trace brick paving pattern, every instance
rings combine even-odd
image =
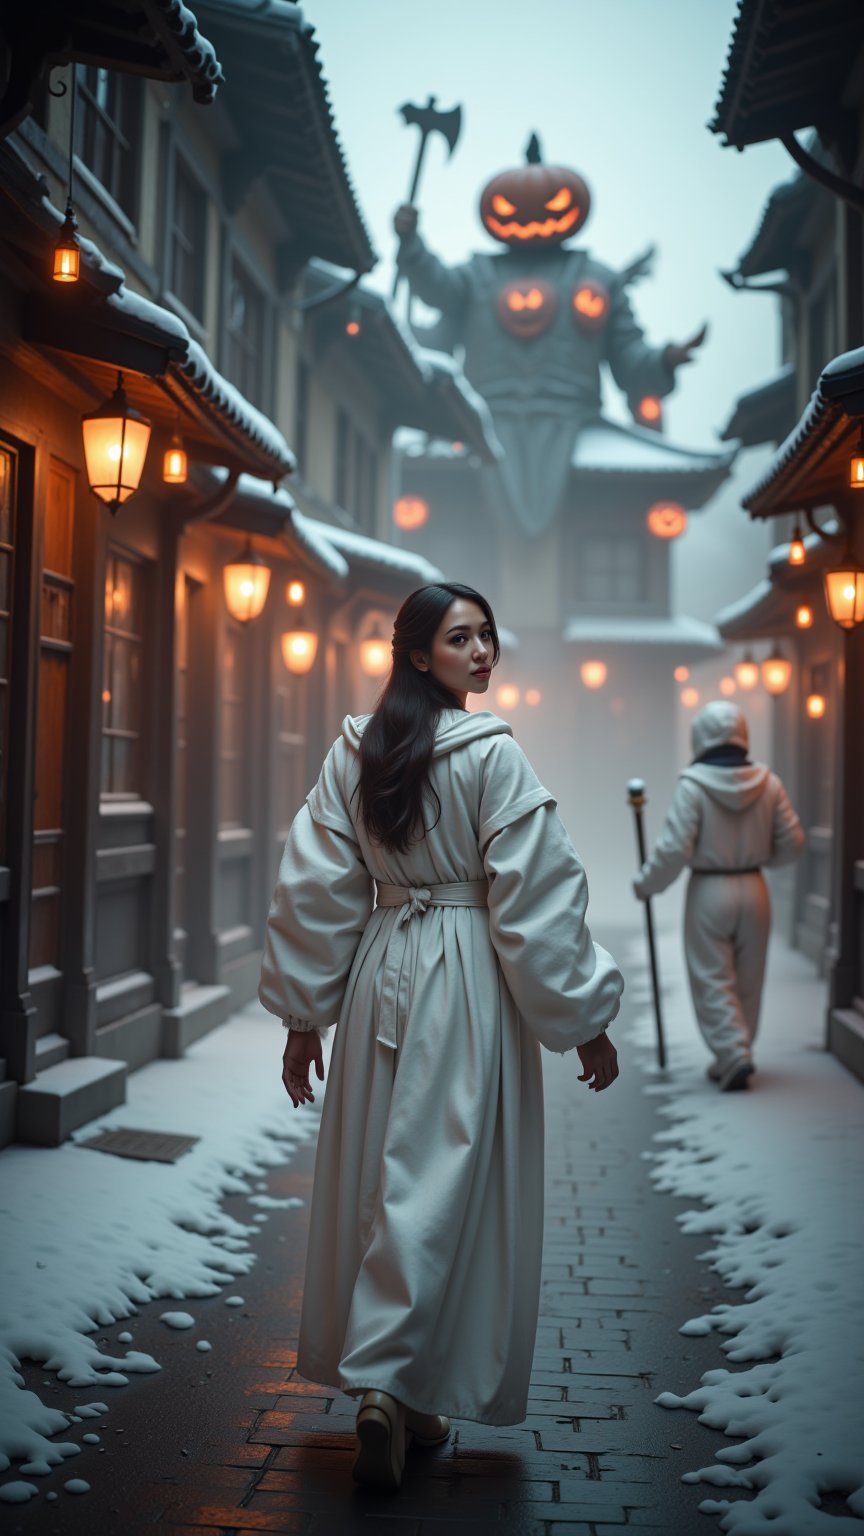
[[[723,1362],[714,1340],[682,1338],[679,1324],[728,1293],[696,1258],[699,1244],[682,1236],[673,1219],[679,1202],[652,1191],[644,1158],[657,1119],[640,1070],[626,1058],[625,1018],[614,1028],[625,1072],[613,1088],[597,1098],[577,1082],[578,1057],[547,1057],[547,1191],[542,1304],[527,1421],[502,1431],[458,1420],[450,1446],[435,1452],[410,1452],[402,1490],[385,1496],[360,1489],[351,1480],[355,1404],[340,1393],[300,1381],[294,1370],[307,1208],[275,1213],[260,1235],[258,1266],[235,1287],[247,1300],[243,1310],[225,1308],[222,1298],[184,1302],[215,1347],[206,1357],[157,1322],[160,1303],[104,1334],[109,1349],[124,1326],[134,1329],[134,1347],[155,1352],[164,1369],[115,1393],[58,1387],[49,1400],[63,1409],[102,1395],[111,1409],[100,1427],[102,1441],[40,1483],[61,1495],[54,1505],[40,1499],[4,1512],[5,1529],[42,1536],[129,1536],[155,1526],[162,1536],[223,1536],[255,1531],[327,1536],[609,1536],[625,1527],[677,1536],[712,1527],[696,1508],[708,1490],[680,1483],[680,1472],[709,1461],[723,1438],[685,1413],[667,1413],[652,1402],[660,1389],[687,1390],[704,1370]],[[291,1167],[273,1171],[268,1186],[275,1196],[311,1193],[312,1144],[300,1148]],[[91,1480],[91,1493],[76,1499],[61,1487],[71,1475]],[[241,1196],[227,1202],[238,1217],[250,1214]]]

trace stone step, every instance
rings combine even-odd
[[[35,1045],[36,1065],[37,1074],[54,1065],[68,1058],[70,1053],[70,1042],[58,1033],[48,1033],[37,1040]]]
[[[232,991],[227,985],[208,985],[186,984],[182,989],[180,1002],[176,1008],[163,1010],[162,1019],[162,1054],[168,1058],[180,1058],[188,1046],[225,1021],[232,1010]]]
[[[18,1088],[17,1111],[17,1139],[23,1142],[45,1145],[59,1145],[77,1128],[126,1101],[127,1064],[98,1057],[78,1057],[61,1062],[44,1070],[30,1083]]]

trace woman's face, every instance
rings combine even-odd
[[[494,645],[491,627],[483,610],[474,601],[458,598],[452,602],[436,632],[429,652],[411,651],[411,660],[419,670],[431,672],[435,679],[460,698],[463,708],[468,693],[484,694],[488,689],[494,657]]]

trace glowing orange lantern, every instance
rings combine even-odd
[[[188,458],[181,439],[175,432],[169,447],[165,452],[163,458],[163,482],[167,484],[184,484],[188,476]]]
[[[799,523],[796,521],[789,547],[788,564],[795,566],[799,566],[805,563],[806,552]]]
[[[808,717],[815,720],[823,718],[826,712],[826,700],[823,695],[816,693],[812,693],[807,696],[805,707]]]
[[[422,497],[408,495],[402,495],[395,502],[393,512],[395,525],[404,530],[413,530],[422,526],[427,522],[429,515],[429,505]]]
[[[676,681],[680,683],[686,682],[689,678],[690,674],[689,669],[685,666],[682,665],[675,668],[673,676]]]
[[[827,606],[831,617],[842,629],[851,630],[864,620],[864,569],[857,568],[852,562],[847,560],[842,567],[825,571],[822,575]]]
[[[269,591],[271,568],[253,550],[248,541],[246,547],[238,560],[224,566],[223,577],[226,605],[231,616],[240,623],[247,623],[259,616],[264,606]]]
[[[582,663],[580,667],[580,675],[583,685],[589,689],[594,690],[602,688],[607,680],[608,670],[606,664],[598,660],[589,660]]]
[[[734,673],[737,684],[743,691],[750,691],[755,688],[759,680],[759,669],[750,652],[746,652],[742,659],[734,666]]]
[[[503,684],[496,690],[496,701],[503,709],[512,709],[518,706],[520,699],[520,693],[518,687],[512,684]]]
[[[682,705],[688,708],[695,708],[699,701],[700,696],[698,690],[692,686],[688,686],[683,689],[680,696]]]
[[[384,637],[376,624],[371,633],[359,643],[360,667],[367,676],[374,677],[383,675],[390,670],[392,658],[390,642]]]
[[[314,663],[317,654],[318,636],[314,631],[298,630],[284,632],[281,637],[281,647],[284,664],[289,671],[297,675],[307,673]]]
[[[542,697],[541,692],[535,688],[528,688],[525,693],[525,703],[531,707],[535,707],[540,704]]]
[[[761,668],[762,680],[767,692],[776,697],[785,692],[791,678],[792,664],[776,647],[769,658],[763,660]]]
[[[287,603],[292,607],[302,606],[306,599],[306,588],[304,582],[298,579],[293,579],[287,583],[285,594]]]
[[[737,690],[737,685],[734,678],[728,675],[721,678],[719,684],[719,691],[726,697],[731,697]]]
[[[78,281],[80,273],[80,242],[77,232],[77,224],[71,202],[69,201],[60,235],[54,251],[52,278],[55,282],[70,283]]]
[[[662,406],[660,401],[657,397],[647,396],[640,400],[637,407],[637,413],[640,419],[646,423],[655,424],[660,422],[662,417]]]
[[[673,539],[683,535],[687,525],[687,514],[680,504],[670,501],[656,503],[650,507],[646,517],[646,523],[650,532],[658,538]]]
[[[803,629],[812,627],[814,620],[813,609],[807,604],[799,604],[796,610],[795,621],[797,627]]]
[[[864,424],[862,424],[856,449],[850,459],[850,473],[849,484],[851,489],[864,489]]]
[[[129,402],[123,387],[122,373],[118,372],[118,382],[113,396],[96,410],[82,417],[82,431],[88,482],[93,493],[108,505],[113,514],[138,489],[151,433],[151,424]]]

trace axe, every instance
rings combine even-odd
[[[664,1070],[666,1063],[665,1046],[654,936],[653,921],[650,898],[644,902],[657,1035],[658,1066]],[[627,784],[628,802],[634,813],[636,829],[637,845],[640,867],[644,864],[646,856],[642,812],[647,800],[644,781],[640,779],[632,779]]]
[[[457,106],[447,112],[436,109],[436,96],[430,96],[425,107],[405,103],[398,109],[407,125],[414,125],[420,128],[420,137],[413,175],[407,200],[409,204],[414,205],[418,189],[427,141],[433,132],[440,132],[448,144],[448,160],[452,155],[461,132],[462,112],[461,106]],[[397,271],[393,284],[392,299],[396,297],[400,275]]]

